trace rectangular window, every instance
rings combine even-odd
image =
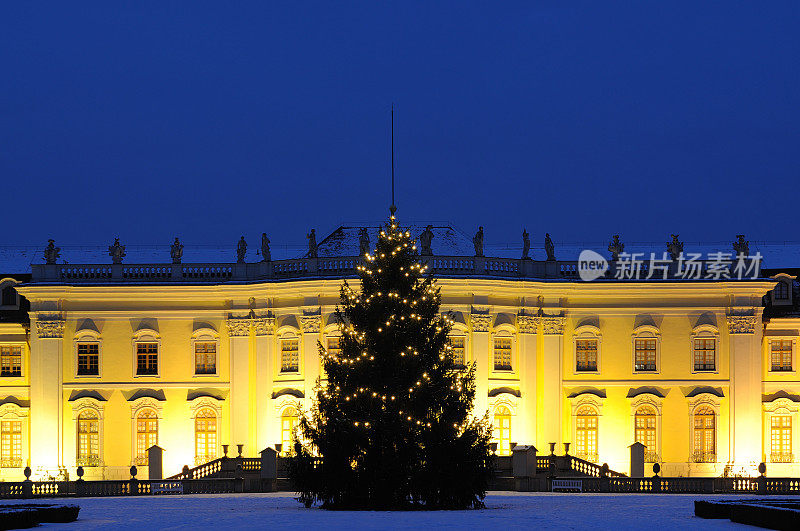
[[[78,365],[77,374],[80,376],[95,376],[99,375],[99,345],[96,343],[80,343],[77,345]]]
[[[22,467],[22,421],[7,421],[5,420],[0,423],[0,465],[4,468],[17,468]]]
[[[465,367],[465,336],[450,336],[448,339],[452,354],[455,367]]]
[[[281,342],[281,373],[295,373],[299,372],[299,339],[283,339]]]
[[[512,338],[495,338],[494,343],[494,370],[503,370],[508,371],[512,370],[511,352],[512,350]]]
[[[635,339],[635,371],[656,371],[656,357],[657,339]]]
[[[694,371],[715,371],[716,369],[715,357],[716,351],[716,338],[696,338],[694,341]]]
[[[596,339],[583,339],[575,341],[576,353],[576,372],[593,372],[597,371],[597,359],[598,343]]]
[[[16,377],[21,376],[22,346],[7,346],[0,346],[0,377]]]
[[[137,375],[158,375],[158,343],[137,343]]]
[[[78,443],[77,464],[80,466],[99,466],[99,421],[95,418],[78,418]]]
[[[200,375],[212,375],[216,374],[216,342],[195,342],[195,374]]]
[[[791,416],[785,415],[775,415],[771,417],[771,450],[770,461],[776,463],[789,463],[793,462],[792,447],[792,429]]]
[[[771,340],[771,371],[781,372],[792,371],[792,340]]]

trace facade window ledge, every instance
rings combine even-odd
[[[644,454],[644,462],[647,463],[659,463],[661,462],[660,457],[658,452],[654,451],[645,451]]]
[[[794,463],[794,457],[792,453],[770,453],[770,463]]]
[[[103,465],[102,461],[99,457],[95,456],[91,456],[87,457],[81,457],[76,460],[76,466],[89,467],[102,467]]]
[[[692,462],[697,463],[717,463],[717,458],[716,454],[711,452],[707,452],[695,451],[692,455]]]
[[[23,460],[20,458],[14,458],[12,459],[4,459],[0,460],[0,468],[23,468]]]

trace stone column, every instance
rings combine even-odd
[[[521,314],[516,317],[519,341],[519,355],[520,395],[519,408],[515,424],[512,428],[513,436],[520,444],[531,445],[536,444],[537,428],[537,334],[539,326],[539,318],[534,316]]]
[[[552,442],[561,443],[563,439],[562,434],[562,407],[564,399],[562,395],[562,383],[563,334],[565,322],[565,317],[561,316],[545,315],[540,318],[542,329],[542,357],[540,365],[541,369],[541,387],[540,394],[543,398],[538,404],[538,432],[537,441],[540,445]]]
[[[30,374],[30,456],[31,468],[35,470],[41,466],[54,473],[63,464],[63,447],[62,382],[63,338],[65,322],[60,315],[51,315],[37,314],[32,329],[36,333],[31,339]]]
[[[250,355],[250,340],[249,342],[251,318],[237,318],[229,317],[227,323],[230,345],[229,353],[230,359],[230,439],[229,443],[233,446],[240,444],[248,445],[250,441]],[[245,451],[248,455],[256,449],[246,447]]]
[[[470,317],[471,330],[472,328],[471,346],[473,359],[476,363],[476,385],[475,416],[481,418],[487,410],[488,402],[488,383],[490,356],[489,334],[492,323],[491,315],[487,309],[483,311],[474,307]]]
[[[762,457],[762,419],[761,386],[762,365],[761,342],[763,331],[759,325],[761,321],[760,316],[761,308],[748,310],[751,315],[727,315],[729,338],[731,392],[729,400],[729,420],[732,437],[729,444],[729,451],[735,466],[746,466],[759,463]],[[724,461],[724,456],[718,456],[718,461]],[[724,435],[718,432],[717,439]]]
[[[270,399],[272,391],[272,375],[275,364],[273,349],[274,341],[274,317],[268,316],[254,318],[255,344],[256,348],[255,363],[255,394],[253,398],[255,410],[255,420],[256,424],[255,431],[255,448],[264,448],[276,439],[276,434],[270,434],[270,422],[275,413],[270,410]]]
[[[308,391],[313,389],[316,380],[320,373],[320,360],[318,348],[318,342],[320,341],[321,319],[321,314],[316,314],[310,315],[306,314],[301,316],[301,324],[303,336],[302,341],[303,371],[305,383],[305,391],[308,399]]]

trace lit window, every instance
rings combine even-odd
[[[716,371],[716,338],[694,338],[693,345],[694,371]]]
[[[137,417],[136,422],[137,444],[136,449],[137,451],[136,464],[148,465],[148,449],[153,446],[158,444],[158,421],[156,413],[151,409],[145,409],[140,412]]]
[[[511,454],[511,448],[510,444],[511,438],[510,432],[511,414],[507,407],[501,405],[496,410],[494,415],[493,430],[493,438],[497,445],[496,455],[507,456]]]
[[[451,348],[451,353],[453,358],[454,366],[459,367],[465,367],[465,336],[449,336],[448,341],[449,345]],[[510,355],[509,357],[509,364],[510,362]]]
[[[77,466],[100,466],[99,445],[99,420],[97,414],[93,411],[88,410],[80,413],[78,418],[77,435]]]
[[[298,414],[296,409],[292,407],[287,407],[283,412],[281,418],[281,442],[282,446],[281,451],[282,456],[292,453],[294,432],[299,422]]]
[[[716,462],[715,443],[716,438],[715,433],[715,415],[712,408],[705,406],[695,410],[694,417],[693,462]]]
[[[771,462],[781,463],[785,462],[788,463],[793,462],[792,447],[792,426],[791,417],[787,415],[775,415],[771,417],[771,453],[770,458]]]
[[[195,464],[199,465],[207,462],[216,459],[217,449],[217,420],[215,412],[209,408],[204,408],[198,412],[195,418]]]
[[[4,468],[17,468],[22,467],[22,422],[17,420],[3,420],[0,424],[0,465]]]
[[[592,372],[597,371],[598,343],[596,339],[580,339],[575,341],[576,355],[576,372]]]
[[[789,290],[788,283],[784,282],[778,282],[773,290],[775,300],[785,300],[789,299]]]
[[[779,372],[784,371],[792,371],[792,340],[785,340],[772,340],[770,344],[771,346],[771,371],[775,371]]]
[[[141,342],[137,344],[137,375],[158,375],[158,344],[153,342]]]
[[[295,372],[293,373],[299,372],[299,339],[283,339],[281,342],[281,372],[290,373]]]
[[[216,374],[216,342],[197,342],[194,344],[195,348],[195,374],[200,375],[212,375]]]
[[[21,370],[22,354],[22,350],[21,346],[0,346],[0,377],[17,377],[22,375]]]
[[[78,365],[77,374],[80,376],[95,376],[99,375],[99,345],[96,343],[80,343],[77,345]]]
[[[635,339],[634,344],[635,366],[635,371],[657,371],[656,360],[657,339]]]
[[[589,406],[581,406],[576,413],[576,444],[575,453],[576,457],[592,462],[598,462],[598,418],[595,410]]]
[[[656,440],[656,414],[652,407],[648,406],[642,406],[637,410],[634,418],[635,424],[635,440],[646,446],[645,455],[645,462],[654,463],[659,461],[657,453]]]
[[[494,370],[505,370],[507,371],[512,370],[511,351],[512,353],[512,339],[509,337],[500,337],[494,339]]]

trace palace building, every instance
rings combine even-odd
[[[477,365],[476,415],[489,414],[499,454],[508,454],[513,444],[530,444],[549,454],[549,443],[570,443],[570,454],[628,473],[630,445],[637,440],[646,446],[646,462],[659,463],[665,476],[714,476],[754,472],[761,461],[772,476],[800,476],[800,384],[797,355],[800,315],[795,265],[789,247],[736,243],[685,250],[703,252],[696,278],[687,278],[681,241],[640,249],[644,261],[625,275],[621,266],[637,254],[616,241],[607,249],[596,249],[609,263],[609,271],[592,281],[580,280],[578,250],[554,246],[549,237],[542,248],[505,250],[484,257],[482,230],[473,240],[448,227],[410,228],[422,239],[423,260],[433,268],[442,292],[442,310],[454,313],[451,344],[458,360]],[[318,345],[336,351],[339,331],[333,317],[343,279],[355,279],[355,268],[378,228],[341,227],[317,245],[312,231],[308,252],[273,257],[266,236],[258,250],[241,240],[236,250],[186,249],[176,240],[171,249],[126,249],[117,242],[106,251],[85,248],[60,251],[52,242],[44,251],[0,251],[0,480],[20,480],[23,467],[31,466],[34,478],[71,475],[82,465],[88,479],[127,478],[130,465],[147,466],[147,448],[155,444],[162,448],[166,476],[224,455],[235,455],[239,444],[245,456],[256,456],[264,447],[288,448],[299,415],[310,407],[316,382],[322,378]],[[760,270],[741,278],[719,270],[719,262],[758,253],[764,257]],[[649,252],[665,256],[658,274]]]

